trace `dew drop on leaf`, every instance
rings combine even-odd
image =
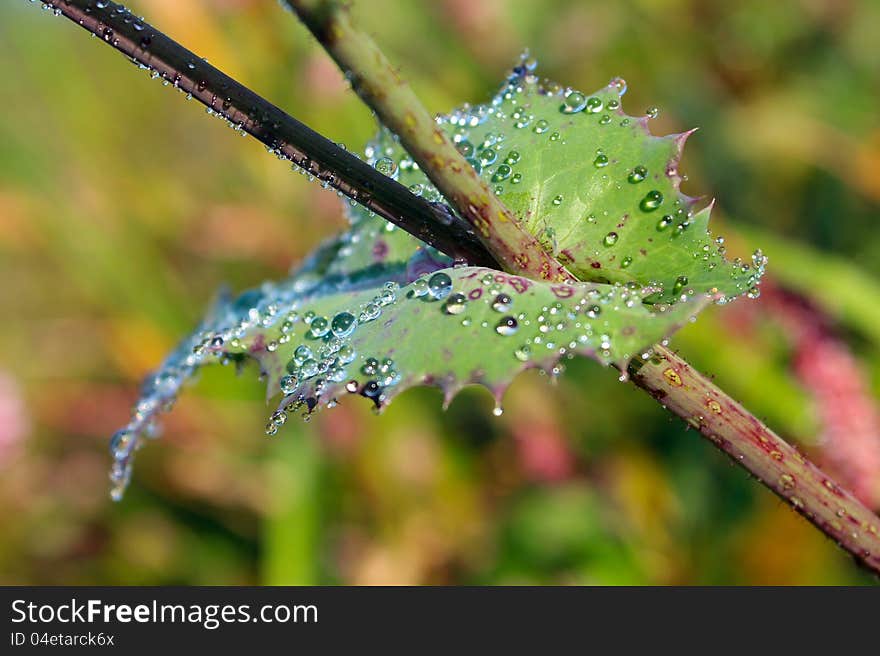
[[[310,331],[311,335],[317,338],[323,337],[330,331],[330,324],[327,318],[322,316],[313,318],[310,324]]]
[[[124,429],[116,432],[112,437],[110,441],[110,451],[112,456],[117,460],[125,458],[135,436],[130,432]]]
[[[330,327],[332,334],[337,337],[346,337],[354,331],[357,325],[357,320],[355,316],[348,312],[341,312],[336,314],[332,320]]]
[[[663,201],[663,197],[662,193],[656,190],[652,190],[647,193],[640,203],[640,208],[646,212],[650,212],[659,208]]]
[[[377,319],[381,313],[381,309],[378,304],[371,302],[364,305],[359,315],[358,319],[360,323],[366,323]]]
[[[509,336],[515,334],[519,328],[517,320],[511,316],[507,316],[502,318],[496,326],[495,329],[497,333],[503,336]]]
[[[497,154],[495,150],[491,148],[486,148],[481,150],[479,155],[480,159],[480,164],[483,166],[488,166],[494,163],[497,159]]]
[[[604,103],[600,98],[596,97],[592,97],[587,100],[586,105],[586,111],[590,113],[599,113],[604,107]]]
[[[688,278],[685,276],[679,276],[676,280],[673,289],[673,294],[679,294],[684,288],[688,283]]]
[[[499,293],[492,302],[492,308],[498,312],[506,312],[510,310],[513,302],[512,298],[507,293]]]
[[[512,171],[511,167],[506,164],[502,164],[497,167],[495,172],[492,177],[492,182],[501,182],[507,179],[510,175]]]
[[[446,273],[438,272],[431,276],[431,277],[428,281],[428,292],[434,299],[441,300],[447,297],[451,291],[452,285],[451,278]]]
[[[572,91],[564,97],[560,110],[564,113],[568,113],[568,114],[580,112],[587,106],[587,98],[581,93],[576,91]]]
[[[633,184],[639,183],[643,181],[647,176],[647,170],[645,166],[640,165],[633,168],[628,177],[628,181]]]
[[[444,311],[450,315],[457,315],[463,313],[467,306],[467,299],[463,294],[459,293],[451,294],[444,305]]]
[[[456,147],[460,154],[466,158],[470,158],[474,155],[475,149],[472,143],[466,140],[462,140],[456,146]]]
[[[429,289],[428,286],[428,281],[424,278],[419,278],[412,283],[411,288],[411,292],[414,297],[422,297],[428,294]]]

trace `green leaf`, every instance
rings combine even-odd
[[[539,78],[524,67],[517,68],[490,103],[475,107],[466,106],[438,120],[462,152],[531,233],[581,280],[608,283],[636,283],[660,288],[653,300],[672,301],[683,294],[712,294],[720,303],[755,289],[767,261],[759,250],[749,263],[725,260],[723,240],[715,240],[708,231],[711,203],[698,209],[699,200],[681,193],[679,164],[684,144],[693,131],[661,137],[653,136],[648,129],[649,118],[625,115],[620,99],[626,85],[619,78],[590,96]],[[430,200],[441,200],[438,192],[390,134],[384,130],[367,151],[369,161]]]
[[[764,257],[756,253],[754,268],[727,260],[707,232],[709,207],[693,212],[696,201],[678,192],[677,163],[686,134],[660,138],[649,135],[645,120],[625,116],[620,108],[618,82],[587,98],[538,79],[521,67],[489,105],[461,110],[438,120],[507,203],[585,283],[550,284],[483,268],[453,267],[449,258],[358,206],[348,208],[351,229],[321,246],[294,275],[278,283],[268,282],[233,299],[221,297],[205,320],[147,381],[131,422],[112,438],[114,497],[120,497],[129,479],[134,450],[155,432],[155,416],[173,403],[183,383],[205,363],[239,364],[254,358],[267,380],[269,397],[283,396],[266,429],[273,434],[294,409],[332,406],[341,395],[354,392],[372,399],[379,408],[413,385],[433,385],[442,388],[447,404],[464,385],[475,384],[488,388],[498,402],[517,373],[531,367],[558,374],[562,359],[582,354],[625,371],[627,362],[677,329],[713,299],[725,301],[751,288],[763,272]],[[364,152],[371,164],[432,202],[444,200],[392,135],[383,130]],[[639,166],[646,167],[645,180],[630,183],[626,178]],[[656,209],[643,204],[655,189],[664,197]],[[668,212],[673,219],[667,230],[657,230],[657,223]],[[599,153],[608,156],[608,166],[595,166]]]
[[[282,424],[288,411],[304,405],[310,411],[350,392],[370,397],[380,408],[401,392],[415,385],[432,385],[443,389],[447,404],[464,385],[477,384],[489,388],[499,404],[504,391],[518,372],[535,367],[557,374],[561,358],[582,354],[625,371],[627,361],[675,330],[696,313],[708,299],[691,300],[671,305],[646,306],[641,299],[649,290],[593,283],[555,284],[534,281],[485,268],[463,267],[440,270],[401,288],[391,281],[379,289],[354,290],[317,298],[290,310],[284,319],[265,329],[256,329],[225,352],[254,356],[268,380],[269,392],[285,394],[273,421]]]
[[[183,383],[204,364],[214,362],[228,364],[254,358],[268,382],[268,396],[284,393],[278,411],[273,414],[266,431],[274,433],[292,410],[304,405],[309,413],[319,406],[332,406],[343,393],[359,393],[383,407],[396,395],[414,385],[434,385],[443,389],[447,402],[466,384],[486,386],[498,400],[518,372],[535,367],[558,374],[560,359],[578,354],[590,356],[604,364],[616,364],[624,371],[627,361],[683,324],[709,300],[705,297],[667,304],[646,305],[641,300],[654,289],[593,283],[555,284],[534,281],[479,267],[446,268],[421,277],[401,287],[398,279],[371,278],[365,273],[353,276],[317,276],[318,259],[311,260],[301,272],[280,283],[266,283],[233,299],[221,298],[207,319],[146,383],[131,423],[112,438],[114,494],[120,496],[129,479],[134,450],[153,433],[155,416],[174,401]],[[330,253],[347,241],[343,237],[321,249]]]

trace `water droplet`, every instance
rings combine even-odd
[[[313,358],[313,352],[308,346],[304,345],[300,345],[295,349],[292,361],[296,367],[301,366],[303,362],[309,359]]]
[[[604,103],[600,98],[596,97],[592,97],[587,100],[586,104],[586,108],[587,112],[592,113],[597,113],[601,111],[604,107]]]
[[[509,336],[515,334],[518,329],[518,322],[513,316],[507,316],[502,318],[496,326],[495,329],[497,333],[503,336]]]
[[[523,345],[514,351],[514,357],[521,362],[525,362],[529,360],[531,351],[530,347],[527,345]]]
[[[356,357],[356,352],[351,345],[343,345],[337,353],[337,358],[342,365],[351,363]]]
[[[299,382],[298,377],[294,374],[283,376],[280,380],[280,387],[283,394],[288,395],[294,393],[296,389]]]
[[[498,166],[498,167],[492,177],[492,181],[497,183],[506,180],[510,175],[512,171],[511,167],[506,164],[502,164]]]
[[[549,128],[549,123],[545,119],[541,119],[536,122],[533,131],[538,134],[542,134],[546,132]]]
[[[513,302],[512,298],[507,293],[499,293],[492,302],[492,308],[498,312],[506,312],[510,310]]]
[[[322,316],[312,318],[310,325],[310,331],[311,335],[317,338],[323,337],[330,331],[330,324],[327,318]]]
[[[603,242],[605,246],[613,246],[617,242],[619,237],[616,232],[610,232],[603,238]]]
[[[474,155],[475,149],[473,145],[470,141],[464,140],[455,145],[460,154],[466,158],[470,158]]]
[[[364,386],[362,390],[362,394],[366,397],[375,399],[379,397],[382,393],[382,389],[378,382],[373,380],[367,382]]]
[[[646,167],[640,165],[633,168],[628,177],[628,181],[634,184],[642,182],[647,176],[647,171]]]
[[[553,206],[558,206],[562,204],[563,200],[563,196],[561,195],[556,195],[552,201]]]
[[[463,313],[467,306],[467,299],[463,294],[459,293],[451,294],[444,305],[445,312],[450,315],[457,315]]]
[[[646,111],[646,116],[651,119],[656,119],[659,115],[660,112],[658,107],[654,106],[650,106]]]
[[[340,312],[333,317],[330,328],[334,336],[341,338],[350,335],[355,329],[357,325],[357,320],[355,316],[348,312]],[[314,326],[314,319],[311,325]]]
[[[663,201],[663,197],[662,193],[656,190],[652,190],[647,193],[640,203],[640,208],[646,212],[650,212],[659,208]]]
[[[633,258],[629,256],[625,256],[621,262],[621,268],[627,268],[632,264],[633,260]]]
[[[377,160],[374,166],[375,169],[381,173],[393,179],[397,179],[399,170],[397,165],[394,160],[388,157],[382,157]]]
[[[657,231],[664,231],[668,226],[672,224],[674,218],[670,215],[665,215],[657,222]]]
[[[419,278],[412,283],[411,288],[411,292],[414,297],[421,297],[427,295],[429,290],[428,287],[428,283],[427,279],[423,278]]]
[[[111,437],[110,444],[110,450],[111,454],[115,459],[120,460],[126,457],[135,438],[134,434],[127,430],[123,429],[118,431]]]
[[[497,159],[497,154],[495,150],[491,148],[485,148],[479,152],[480,161],[481,166],[488,166],[494,163]]]
[[[679,294],[689,282],[687,276],[679,276],[676,280],[673,287],[673,294]]]
[[[381,309],[378,304],[370,302],[364,305],[359,315],[358,320],[361,323],[366,323],[377,319],[381,314]]]
[[[428,293],[435,299],[440,300],[448,296],[452,288],[452,282],[450,277],[446,273],[438,272],[431,276],[431,277],[428,281]]]
[[[596,168],[603,168],[609,164],[609,158],[604,154],[600,154],[596,156],[596,157],[593,163]]]
[[[564,98],[560,110],[564,113],[568,113],[568,114],[580,112],[587,106],[587,99],[582,93],[575,91],[571,91]]]

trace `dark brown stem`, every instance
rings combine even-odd
[[[48,0],[47,4],[126,55],[134,62],[153,71],[171,84],[204,104],[235,127],[255,137],[277,155],[291,161],[312,175],[449,256],[473,264],[498,267],[469,226],[458,218],[443,204],[431,203],[419,197],[245,87],[119,5],[99,0]]]

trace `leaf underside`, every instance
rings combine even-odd
[[[113,498],[120,498],[129,480],[134,451],[156,432],[156,416],[173,403],[183,383],[205,363],[256,361],[267,381],[269,398],[282,397],[265,430],[273,435],[293,411],[333,406],[342,394],[360,394],[382,408],[395,396],[416,384],[441,387],[447,404],[467,384],[483,385],[498,402],[515,375],[530,367],[557,374],[562,359],[582,354],[625,371],[626,363],[694,317],[710,300],[727,301],[751,289],[762,275],[765,259],[757,253],[753,266],[727,261],[707,230],[710,207],[695,212],[696,200],[679,193],[678,163],[686,135],[650,136],[646,119],[627,117],[620,108],[620,80],[590,97],[539,79],[520,65],[490,104],[462,109],[437,120],[528,229],[584,282],[558,285],[477,267],[455,266],[448,257],[358,206],[348,208],[352,229],[325,243],[290,278],[218,300],[207,318],[145,383],[131,422],[111,439]],[[389,133],[383,130],[364,152],[371,164],[429,200],[443,202],[442,197]]]

